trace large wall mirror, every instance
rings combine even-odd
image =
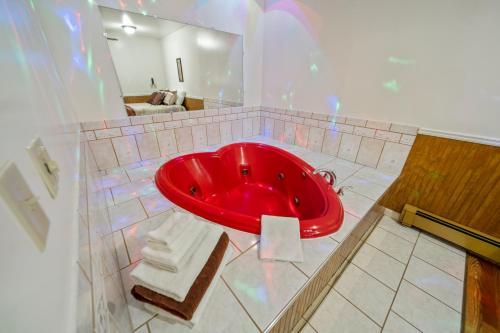
[[[128,116],[134,116],[224,107],[243,106],[243,36],[144,15],[104,7],[100,7],[105,33],[123,96]]]

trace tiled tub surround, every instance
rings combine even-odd
[[[106,186],[102,177],[103,172],[98,170],[96,163],[86,140],[82,140],[80,145],[79,208],[79,257],[78,261],[79,275],[79,284],[77,319],[77,329],[78,333],[125,332],[132,331],[130,316],[120,275],[120,269],[116,252],[116,241],[113,234],[108,211],[108,205],[109,199]]]
[[[128,273],[139,260],[143,234],[155,226],[175,207],[159,194],[153,181],[156,170],[164,161],[184,153],[216,149],[222,145],[238,141],[254,141],[256,135],[262,135],[257,141],[271,143],[284,148],[302,158],[315,167],[321,166],[334,169],[340,181],[354,188],[342,199],[347,212],[343,228],[333,236],[312,240],[321,245],[305,247],[306,253],[315,260],[301,264],[263,263],[256,259],[258,236],[228,229],[235,250],[235,255],[224,276],[224,284],[218,286],[218,301],[230,308],[235,308],[243,326],[252,331],[265,330],[274,321],[290,300],[304,288],[314,272],[339,248],[344,260],[373,220],[361,228],[359,220],[391,183],[403,165],[416,133],[416,128],[411,127],[315,114],[257,107],[236,107],[146,116],[82,123],[86,154],[85,190],[85,207],[80,210],[82,218],[82,264],[82,289],[90,292],[81,301],[97,331],[118,326],[123,330],[130,323],[124,300],[126,296],[133,327],[142,329],[151,316],[130,299]],[[299,299],[301,308],[307,305],[316,297],[325,281],[320,281],[309,288],[306,299]],[[238,265],[254,265],[257,276],[249,275],[249,281],[238,279]],[[258,283],[267,279],[270,284],[289,274],[292,278],[285,284],[274,287]],[[119,267],[125,284],[125,292],[116,284],[116,268]],[[285,313],[288,325],[298,319],[296,309]],[[155,318],[148,324],[153,331],[166,324]],[[217,305],[207,316],[228,316]],[[335,259],[326,275],[331,275],[342,262]],[[290,327],[282,327],[283,319],[274,325],[282,329]],[[276,271],[272,277],[267,277],[270,269]],[[348,233],[357,225],[357,233]],[[91,235],[87,239],[85,229]]]
[[[234,107],[226,108],[153,115],[83,123],[82,127],[96,160],[98,167],[102,170],[175,154],[187,152],[209,146],[228,143],[260,134],[283,143],[297,146],[377,169],[387,173],[398,174],[402,169],[417,133],[417,128],[410,126],[320,114],[259,107]]]
[[[261,136],[241,140],[272,144],[294,153],[314,166],[328,167],[337,171],[340,183],[353,186],[342,199],[346,212],[343,228],[330,236],[303,241],[305,262],[296,264],[281,262],[264,262],[258,259],[258,236],[227,228],[234,254],[225,271],[202,321],[193,331],[200,332],[233,332],[286,331],[301,318],[301,314],[314,299],[352,250],[364,232],[376,221],[364,219],[360,221],[396,177],[375,169],[296,146],[285,144],[270,138]],[[170,324],[144,310],[141,304],[135,301],[128,292],[133,284],[128,275],[141,259],[140,249],[144,246],[143,236],[148,231],[156,227],[175,209],[180,209],[163,197],[157,190],[152,178],[160,165],[168,159],[179,155],[175,152],[164,157],[136,162],[119,167],[112,167],[100,172],[100,178],[97,182],[104,192],[111,222],[107,236],[115,242],[121,274],[133,327],[140,332],[189,331],[182,326]],[[318,276],[325,266],[329,266],[322,275],[322,280],[311,285],[312,278]],[[220,145],[191,149],[186,152],[217,149]],[[337,255],[333,263],[329,259]],[[353,236],[355,229],[358,234]]]

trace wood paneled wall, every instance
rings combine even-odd
[[[463,333],[494,333],[499,331],[500,327],[500,267],[476,257],[467,255],[465,287],[465,303],[463,317]]]
[[[430,212],[496,237],[500,237],[500,147],[424,135],[418,135],[400,176],[381,199],[380,204],[401,213],[404,205],[408,203]]]

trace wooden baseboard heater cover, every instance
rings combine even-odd
[[[500,265],[500,239],[465,226],[408,204],[406,204],[401,215],[400,220],[403,224],[410,227],[412,226],[428,232],[449,241],[496,263]]]

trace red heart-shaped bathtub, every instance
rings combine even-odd
[[[198,153],[181,156],[166,162],[156,173],[155,181],[160,192],[177,205],[195,214],[222,225],[243,231],[260,234],[260,220],[262,215],[296,217],[300,220],[301,238],[312,238],[327,235],[338,230],[343,220],[343,208],[339,197],[322,176],[313,174],[314,169],[301,159],[281,149],[264,144],[250,143],[236,143],[225,146],[214,152]]]

